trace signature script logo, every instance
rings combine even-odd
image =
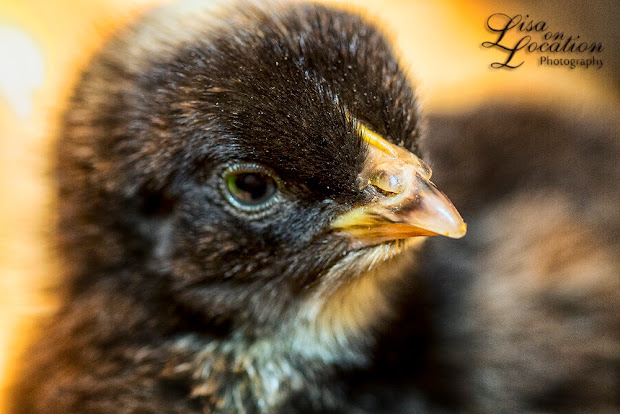
[[[497,48],[506,52],[505,60],[491,63],[491,67],[497,69],[503,68],[514,69],[520,67],[524,62],[523,53],[536,53],[534,52],[553,54],[565,53],[580,54],[597,54],[603,51],[603,43],[580,41],[581,37],[550,30],[546,21],[538,21],[531,19],[529,15],[524,16],[519,14],[512,16],[502,13],[495,13],[488,17],[486,24],[487,28],[496,35],[495,41],[483,41],[482,46],[486,48]],[[602,61],[593,56],[588,66],[583,58],[584,64],[577,59],[553,59],[549,56],[544,56],[540,58],[540,64],[557,61],[559,65],[568,65],[572,68],[578,65],[587,67],[600,62],[599,69],[602,65]]]

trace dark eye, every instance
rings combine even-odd
[[[229,203],[242,210],[253,212],[260,211],[270,206],[274,201],[278,189],[276,181],[270,172],[258,165],[252,164],[236,164],[226,169],[223,175],[223,188],[224,194]]]

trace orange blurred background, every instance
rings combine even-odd
[[[620,107],[618,70],[619,54],[619,33],[614,17],[620,17],[620,1],[581,2],[577,0],[546,2],[529,1],[385,0],[380,2],[368,0],[331,1],[362,12],[385,28],[417,83],[423,106],[428,111],[458,111],[495,96],[530,104],[554,105],[560,110],[568,109],[580,114],[597,113]],[[52,156],[58,117],[74,83],[89,57],[113,30],[135,17],[143,10],[165,0],[0,0],[0,391],[4,389],[17,363],[17,355],[33,329],[35,318],[53,309],[54,297],[49,288],[54,285],[55,266],[49,237],[53,230],[54,193]],[[590,41],[603,42],[604,50],[599,57],[605,61],[603,68],[540,67],[534,57],[528,57],[521,68],[514,70],[495,70],[488,65],[503,56],[500,51],[482,48],[480,43],[496,39],[484,26],[488,16],[496,12],[528,14],[538,20],[545,20],[554,30],[577,34]],[[0,414],[3,405],[0,392]]]

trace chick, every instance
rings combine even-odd
[[[618,115],[613,107],[593,113],[568,109],[562,106],[546,107],[534,102],[526,106],[494,100],[461,115],[431,115],[428,139],[423,145],[437,174],[436,183],[450,193],[470,225],[467,237],[453,243],[431,238],[420,258],[419,274],[433,308],[432,325],[437,333],[434,351],[438,361],[451,374],[442,384],[449,385],[457,396],[457,405],[475,412],[511,413],[516,412],[611,413],[620,411],[620,238],[620,149]]]
[[[413,90],[380,31],[353,14],[305,3],[278,7],[211,8],[206,2],[186,1],[150,13],[110,41],[85,72],[66,114],[58,148],[59,248],[63,261],[62,305],[28,355],[13,400],[13,412],[177,412],[376,412],[617,412],[620,405],[620,313],[620,209],[617,126],[609,122],[614,116],[581,119],[536,108],[526,109],[495,102],[464,115],[431,115],[427,133],[422,127]],[[471,229],[462,241],[436,237],[421,245],[426,235],[464,236],[465,224],[451,203],[430,181],[431,169],[418,156],[428,151],[437,184],[458,204]]]
[[[419,157],[420,122],[413,90],[381,32],[355,15],[317,5],[299,4],[270,9],[253,6],[213,10],[203,3],[190,1],[152,12],[113,39],[85,71],[66,113],[58,149],[59,247],[64,263],[62,305],[31,352],[14,401],[14,412],[168,412],[263,412],[345,409],[336,379],[338,371],[368,366],[374,341],[373,330],[391,316],[391,295],[415,264],[412,254],[399,254],[420,245],[423,236],[463,237],[466,226],[451,202],[430,182],[431,170]]]

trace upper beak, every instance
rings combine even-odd
[[[441,235],[453,238],[462,238],[466,232],[466,225],[451,201],[430,181],[431,173],[430,167],[411,152],[390,143],[358,122],[358,127],[362,137],[368,144],[368,153],[363,170],[360,174],[361,190],[370,189],[375,195],[374,199],[368,204],[353,209],[336,218],[331,225],[335,231],[348,233],[356,247],[368,246],[389,241],[419,236],[430,236]]]

